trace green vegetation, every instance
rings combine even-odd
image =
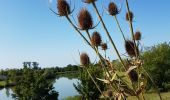
[[[97,88],[96,88],[94,84],[91,80],[91,79],[88,74],[85,70],[82,69],[84,68],[80,68],[81,73],[80,74],[78,79],[82,82],[78,83],[78,85],[76,85],[74,84],[75,89],[82,95],[82,98],[90,100],[94,100],[99,98],[100,94],[100,93]],[[88,69],[94,78],[95,77],[101,78],[103,74],[102,71],[102,69],[101,69],[97,66],[92,65],[88,67]],[[104,90],[105,86],[103,85],[106,85],[102,82],[96,79],[95,80],[98,85],[99,85],[101,90]]]
[[[83,98],[84,99],[93,100],[98,98],[102,95],[101,94],[98,90],[86,71],[81,67],[74,65],[69,65],[66,67],[62,68],[58,67],[44,68],[30,66],[26,66],[22,69],[10,69],[2,70],[0,71],[0,75],[2,75],[7,76],[7,80],[0,80],[0,87],[3,88],[6,86],[10,86],[10,84],[17,85],[12,88],[13,92],[13,97],[16,99],[25,99],[25,100],[41,98],[42,100],[46,100],[50,98],[50,100],[56,100],[58,96],[58,92],[54,90],[52,85],[55,79],[61,77],[67,77],[71,79],[73,78],[77,78],[81,81],[76,85],[74,84],[75,89],[79,92],[80,96],[78,96],[68,97],[63,100],[79,100]],[[169,100],[170,98],[169,94],[170,95],[169,91],[170,89],[169,85],[170,81],[170,44],[168,43],[164,43],[157,45],[147,48],[141,55],[141,56],[144,61],[144,68],[150,73],[156,84],[162,91],[166,92],[168,93],[161,93],[163,100]],[[91,64],[91,65],[87,67],[87,68],[91,74],[94,79],[102,91],[107,91],[109,85],[106,85],[102,82],[97,79],[96,78],[100,78],[100,79],[104,78],[103,74],[103,69],[97,64],[95,65]],[[145,95],[144,95],[146,100],[159,100],[159,96],[155,93],[155,90],[152,83],[148,77],[147,90]],[[122,70],[121,65],[121,64],[118,60],[114,60],[113,62],[112,60],[112,65],[117,69]],[[131,96],[126,99],[129,100],[136,100],[136,96]]]
[[[162,88],[162,85],[160,85],[155,81],[159,80],[159,83],[163,84],[168,83],[170,82],[170,74],[168,74],[168,73],[170,69],[170,44],[166,43],[161,43],[163,44],[156,45],[152,47],[146,49],[141,55],[145,63],[144,64],[144,68],[150,73],[159,89],[163,89],[161,90],[164,91],[168,92],[168,93],[162,93],[163,100],[169,100],[170,96],[167,95],[169,94],[169,87],[167,86]],[[94,99],[93,97],[97,98],[101,95],[100,92],[96,92],[97,90],[96,86],[94,84],[91,80],[87,72],[81,68],[80,67],[80,72],[79,79],[81,82],[76,86],[75,87],[78,92],[82,95],[82,98],[90,99]],[[159,100],[159,96],[155,93],[155,88],[152,82],[151,83],[149,78],[147,78],[148,83],[147,84],[147,92],[145,96],[146,100],[153,100],[152,98],[154,97],[154,100],[158,100]],[[102,78],[103,76],[103,72],[101,68],[100,69],[98,65],[90,65],[88,68],[93,77]],[[114,67],[115,68],[121,70],[122,70],[121,65],[121,64],[118,60],[114,60],[112,63]],[[102,90],[107,90],[107,86],[102,84],[101,82],[96,79],[95,80],[101,89]],[[132,96],[131,96],[127,99],[130,100],[136,100],[136,97]],[[68,100],[73,100],[71,99],[75,97],[69,97]],[[94,93],[95,91],[95,95],[89,93]],[[147,93],[150,92],[152,93]],[[77,98],[76,96],[75,98]]]
[[[64,99],[61,100],[82,100],[82,96],[68,96],[70,97],[67,97]]]
[[[155,93],[148,93],[144,95],[146,100],[160,100],[158,95]],[[162,99],[165,100],[170,100],[170,92],[166,92],[168,93],[161,93]],[[137,100],[137,98],[133,96],[129,97],[128,96],[127,100]]]
[[[145,100],[159,100],[159,98],[157,94],[155,93],[148,93],[143,96],[145,96]],[[164,100],[170,100],[170,92],[165,92],[167,93],[161,93],[161,95],[163,99]],[[72,97],[67,97],[64,99],[62,100],[82,100],[82,97],[80,96],[74,96]],[[134,96],[131,96],[126,99],[128,100],[136,100],[138,99]]]
[[[37,99],[44,100],[57,100],[58,96],[58,92],[55,91],[53,85],[53,83],[54,79],[48,79],[48,77],[46,73],[46,72],[41,71],[37,70],[34,70],[29,68],[25,68],[23,74],[23,75],[19,81],[18,81],[16,86],[14,87],[13,92],[14,92],[13,96],[15,99],[22,100],[39,100]]]
[[[61,68],[60,67],[42,68],[39,67],[37,62],[24,62],[23,64],[23,68],[21,69],[11,69],[1,70],[0,73],[1,78],[0,83],[0,88],[8,87],[12,87],[11,88],[13,92],[12,96],[14,99],[21,100],[57,100],[59,95],[57,91],[54,90],[53,83],[54,83],[56,78],[63,76],[69,76],[70,79],[73,78],[77,77],[78,71],[78,66],[74,65],[69,65],[65,67]]]
[[[170,42],[169,44],[167,43],[162,43],[164,44],[160,44],[149,48],[144,52],[142,56],[144,60],[144,66],[146,69],[151,75],[157,86],[158,86],[160,90],[166,92],[164,91],[169,91],[170,89]],[[148,83],[148,89],[149,87],[151,88],[153,86],[151,82]]]

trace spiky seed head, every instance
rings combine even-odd
[[[137,47],[135,51],[135,46],[134,42],[130,41],[131,40],[126,40],[125,43],[125,47],[126,51],[130,57],[135,57],[137,52],[137,56],[139,53],[139,51]]]
[[[91,39],[91,41],[92,45],[97,47],[100,46],[102,41],[101,38],[100,34],[96,31],[94,32],[93,33]]]
[[[68,5],[67,1],[63,0],[57,0],[57,4],[58,14],[61,16],[66,16],[70,14],[71,13],[69,3]]]
[[[107,50],[108,48],[106,43],[101,43],[101,46],[102,50]]]
[[[134,16],[133,12],[129,11],[131,12],[127,12],[126,15],[126,19],[127,21],[131,21],[132,23]]]
[[[135,70],[131,70],[128,74],[129,74],[130,79],[135,82],[138,81],[138,75],[136,71]]]
[[[118,14],[119,12],[117,6],[114,2],[110,2],[112,3],[109,3],[108,10],[110,15],[114,16]]]
[[[88,3],[92,3],[98,0],[83,0],[83,2]]]
[[[109,98],[113,97],[113,91],[109,90],[108,89],[107,94]]]
[[[138,41],[141,40],[141,32],[139,31],[137,31],[134,36],[136,38],[134,39]]]
[[[92,18],[90,13],[84,8],[85,9],[81,9],[79,13],[78,18],[79,25],[82,30],[87,30],[92,28],[93,24]]]
[[[90,64],[90,60],[88,55],[86,53],[82,53],[80,56],[80,60],[81,64],[85,66]]]

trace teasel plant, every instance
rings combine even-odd
[[[90,65],[90,58],[87,53],[81,53],[80,56],[80,61],[81,65],[80,66],[86,71],[96,87],[99,91],[101,94],[101,98],[105,99],[106,100],[108,99],[113,100],[125,100],[130,96],[136,96],[138,100],[146,100],[145,96],[144,96],[146,85],[147,87],[147,80],[148,78],[152,81],[154,85],[157,90],[160,100],[162,100],[162,98],[159,91],[152,78],[146,70],[142,67],[144,63],[140,57],[140,49],[139,51],[140,45],[141,35],[142,35],[140,31],[138,31],[134,33],[133,25],[134,15],[129,6],[129,1],[125,0],[126,7],[127,11],[126,16],[126,20],[129,24],[130,33],[131,35],[131,39],[126,39],[125,35],[117,18],[117,15],[120,14],[121,10],[117,6],[115,2],[110,2],[107,9],[106,9],[110,17],[114,17],[115,20],[118,27],[117,27],[123,37],[125,50],[128,56],[129,57],[122,57],[113,40],[109,31],[106,26],[101,14],[100,13],[98,9],[99,6],[95,5],[98,0],[80,0],[90,6],[92,6],[97,17],[98,17],[99,21],[96,25],[94,25],[93,20],[91,13],[87,10],[87,8],[82,7],[79,12],[77,17],[78,23],[77,25],[71,18],[72,17],[73,17],[72,13],[73,13],[75,9],[75,4],[73,10],[71,10],[71,4],[67,3],[69,2],[65,0],[57,0],[57,2],[56,6],[57,10],[53,10],[51,6],[50,5],[51,3],[49,2],[49,9],[56,15],[60,17],[65,17],[71,25],[83,39],[94,51],[98,57],[99,59],[98,66],[102,67],[103,71],[103,78],[93,77],[88,69]],[[113,49],[117,56],[119,61],[121,64],[121,70],[118,70],[108,58],[106,55],[106,50],[108,49],[108,45],[102,41],[101,33],[94,29],[101,23],[102,26],[113,48]],[[109,88],[107,92],[106,94],[105,92],[101,90],[99,86],[95,81],[95,79],[96,79],[106,84],[108,84]],[[99,49],[99,46],[105,53],[104,57]],[[94,30],[91,34],[89,30]],[[81,33],[83,32],[87,33],[85,34]]]

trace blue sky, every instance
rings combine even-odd
[[[68,64],[79,64],[79,56],[78,51],[82,52],[84,51],[88,52],[93,62],[96,57],[93,51],[88,47],[77,33],[73,29],[70,25],[65,18],[58,17],[48,10],[47,0],[1,0],[0,5],[0,68],[21,68],[24,61],[35,61],[39,62],[41,67],[61,66],[65,66]],[[131,10],[135,13],[134,26],[135,31],[139,30],[143,33],[142,36],[142,44],[145,46],[149,46],[157,44],[163,42],[169,42],[170,38],[170,15],[169,8],[170,0],[129,0]],[[114,19],[105,13],[104,12],[103,18],[116,44],[121,54],[125,52],[124,50],[122,38],[118,30]],[[129,28],[124,16],[126,11],[125,7],[124,0],[114,0],[119,6],[119,8],[122,3],[122,10],[118,17],[125,34],[127,38],[130,38]],[[94,13],[93,8],[89,5],[81,3],[80,0],[75,0],[76,9],[72,16],[76,17],[80,8],[85,7],[91,12],[89,13]],[[106,37],[105,33],[100,24],[95,30],[91,30],[90,33],[96,30],[100,32],[104,41],[109,41]],[[98,0],[97,4],[98,8],[106,7],[111,0]],[[111,46],[109,45],[108,55],[113,59],[117,58]],[[98,23],[97,16],[93,15],[94,23]],[[55,1],[52,6],[55,11]],[[102,12],[102,9],[99,10]]]

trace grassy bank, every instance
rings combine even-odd
[[[145,99],[146,100],[160,100],[158,95],[155,93],[148,93],[144,95]],[[67,97],[64,99],[61,100],[80,100],[83,98],[80,96],[70,96],[68,97]],[[170,92],[164,92],[166,93],[161,93],[161,95],[163,99],[164,100],[170,100]],[[132,97],[128,97],[127,100],[136,100],[138,99],[134,96],[130,96]]]
[[[144,96],[146,100],[160,100],[158,95],[155,93],[147,93],[149,94],[145,94]],[[161,93],[161,95],[163,99],[164,100],[170,100],[170,92],[165,92],[167,93]],[[133,96],[130,97],[129,96],[127,100],[137,100],[137,98]]]
[[[16,84],[9,80],[8,83],[5,81],[0,81],[0,88],[9,87],[15,86]]]

